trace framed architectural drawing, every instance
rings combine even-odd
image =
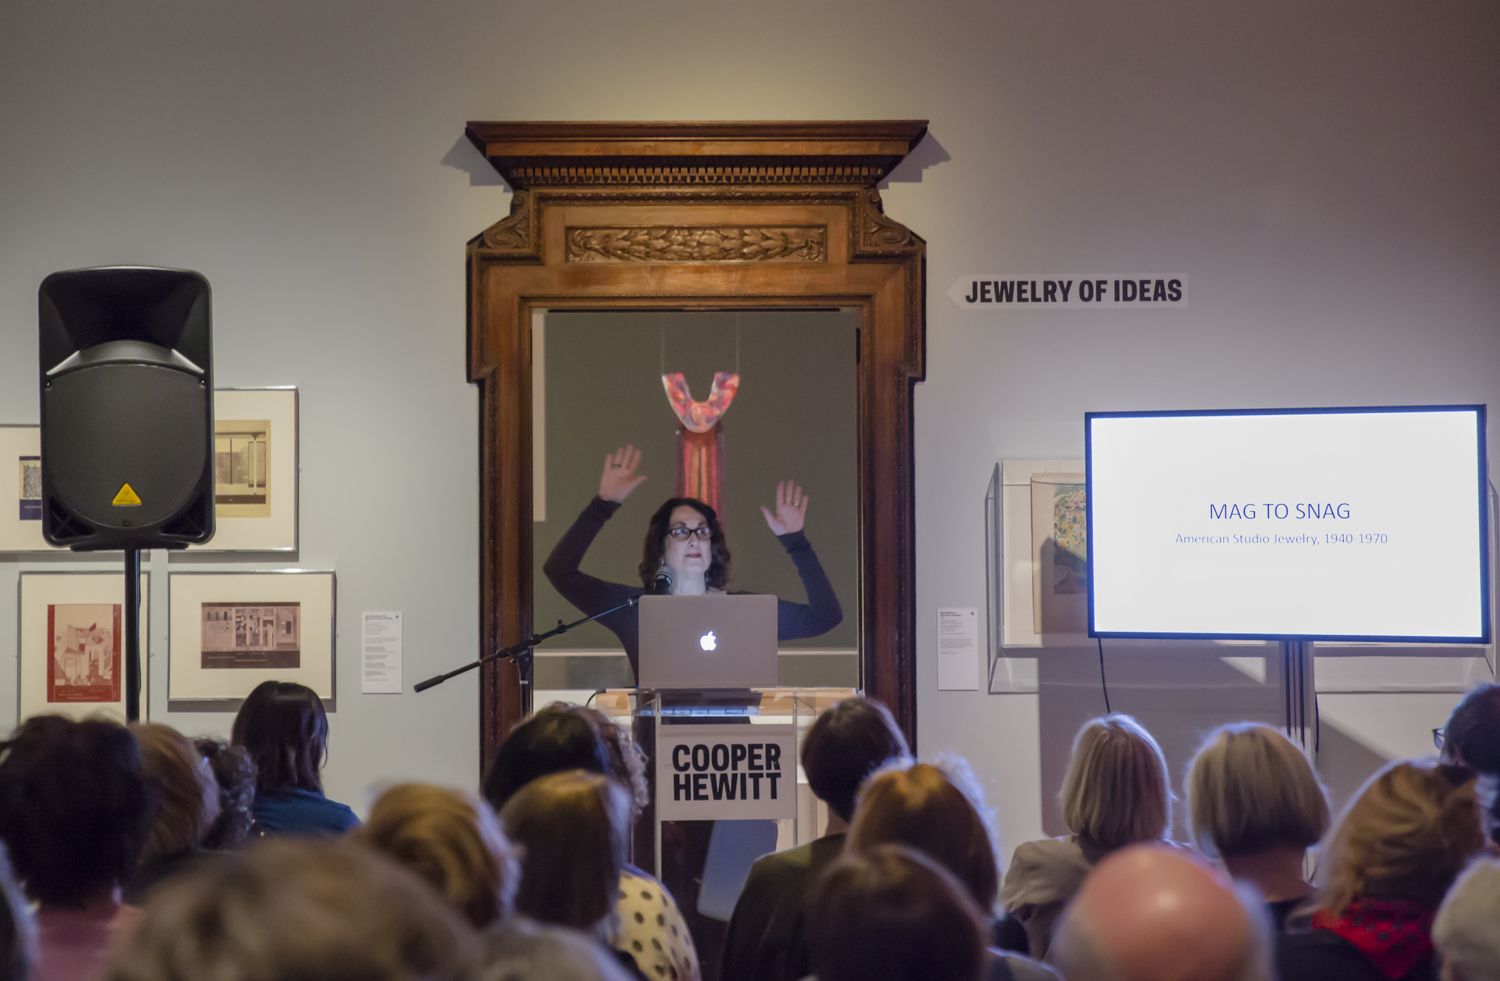
[[[99,714],[125,721],[123,612],[125,578],[119,573],[64,573],[22,573],[19,578],[18,719],[51,712],[79,718]],[[149,716],[149,574],[142,574],[140,619],[142,688],[142,717]]]
[[[220,389],[215,391],[215,537],[194,551],[296,551],[298,536],[298,389],[294,388],[268,388],[264,389]]]
[[[335,692],[335,575],[331,572],[287,571],[246,573],[172,573],[169,577],[169,624],[168,699],[171,710],[232,710],[260,683],[267,680],[294,681],[314,689],[331,710]]]
[[[40,444],[40,427],[32,425],[0,425],[0,552],[43,551],[65,551],[46,544],[42,534]]]

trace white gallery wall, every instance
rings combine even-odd
[[[214,285],[215,367],[219,386],[298,385],[301,393],[301,549],[292,566],[337,571],[339,663],[328,792],[360,808],[376,782],[413,777],[473,785],[478,774],[477,687],[469,677],[422,695],[359,695],[359,611],[403,610],[407,685],[477,653],[477,393],[465,380],[464,242],[507,212],[508,192],[461,137],[465,120],[930,119],[931,136],[885,190],[886,211],[928,240],[927,380],[915,392],[920,741],[924,754],[947,748],[970,757],[994,794],[1007,844],[1039,835],[1072,729],[1103,706],[1093,650],[1049,653],[1015,694],[936,691],[934,609],[985,606],[983,496],[997,460],[1079,458],[1082,412],[1098,409],[1500,401],[1500,8],[1490,1],[1280,0],[1250,5],[1086,0],[1051,2],[577,2],[84,2],[13,0],[0,6],[0,423],[36,422],[36,287],[50,271],[98,264],[139,262],[199,269]],[[1419,751],[1462,687],[1452,671],[1392,678],[1375,662],[1322,704],[1324,767],[1344,794],[1386,756]],[[1215,659],[1110,650],[1112,707],[1142,714],[1180,767],[1197,733],[1221,720],[1280,711],[1254,676]],[[961,310],[945,293],[962,274],[1042,275],[1092,270],[1107,274],[1187,273],[1189,309],[979,313]],[[153,590],[151,713],[192,733],[228,730],[228,715],[165,713],[165,589]],[[0,729],[15,710],[15,602],[0,598]],[[20,571],[82,567],[76,559],[0,555],[0,597],[12,597]],[[154,554],[152,573],[247,566]]]

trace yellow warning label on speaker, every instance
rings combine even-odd
[[[125,483],[114,498],[112,504],[117,507],[132,507],[139,506],[143,503],[140,498],[127,482]]]

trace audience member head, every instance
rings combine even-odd
[[[1074,833],[1086,837],[1107,851],[1131,844],[1165,839],[1172,825],[1172,798],[1167,763],[1155,739],[1132,716],[1116,713],[1088,721],[1076,736],[1060,797],[1064,821]]]
[[[36,716],[19,727],[4,746],[0,766],[0,838],[7,844],[19,878],[29,896],[45,905],[82,906],[106,896],[134,871],[151,829],[155,800],[136,739],[124,726],[98,719],[77,721],[58,716]]]
[[[1272,940],[1267,914],[1253,890],[1237,890],[1213,870],[1191,857],[1187,851],[1156,844],[1144,844],[1120,850],[1104,858],[1087,878],[1059,925],[1048,958],[1068,981],[1272,981]]]
[[[632,800],[632,816],[639,814],[649,802],[649,789],[646,775],[647,757],[627,730],[597,709],[556,701],[542,711],[566,711],[577,715],[589,723],[599,737],[606,751],[606,774],[626,786]]]
[[[848,852],[823,873],[813,890],[807,908],[807,940],[811,965],[818,981],[977,981],[982,975],[989,926],[962,884],[947,870],[916,850],[888,843],[854,854]]]
[[[630,975],[602,946],[568,929],[543,925],[520,917],[486,933],[484,960],[487,967],[478,974],[480,981],[631,981]]]
[[[1442,981],[1500,981],[1500,887],[1500,862],[1486,859],[1474,862],[1457,880],[1441,904],[1432,928],[1432,939],[1442,961]]]
[[[131,729],[140,747],[145,771],[155,792],[158,806],[141,861],[147,863],[199,848],[219,812],[219,788],[208,763],[189,740],[173,728],[160,724],[138,724]]]
[[[587,931],[598,930],[614,908],[619,880],[627,855],[627,829],[630,804],[625,789],[601,774],[575,770],[543,777],[526,784],[510,798],[500,813],[506,835],[523,848],[523,867],[515,909],[540,921]]]
[[[1500,774],[1500,684],[1486,683],[1478,686],[1469,692],[1452,712],[1444,729],[1443,758],[1445,762],[1462,764],[1480,773],[1489,775]]]
[[[4,908],[0,912],[0,981],[28,981],[36,959],[36,947],[35,924],[27,903],[15,880],[4,844],[0,842],[0,902]]]
[[[537,778],[576,769],[601,774],[609,774],[608,749],[590,722],[574,712],[543,710],[517,726],[501,745],[483,781],[483,796],[498,814],[512,796],[524,786]]]
[[[1325,853],[1326,878],[1311,907],[1340,917],[1353,899],[1365,897],[1386,900],[1402,900],[1435,910],[1459,873],[1484,844],[1473,772],[1463,767],[1407,761],[1390,764],[1371,777],[1347,807],[1331,835]]]
[[[219,740],[201,738],[194,741],[195,748],[209,764],[215,778],[219,794],[219,813],[201,844],[207,849],[230,850],[240,848],[248,837],[254,821],[252,810],[254,801],[256,777],[255,765],[243,748]]]
[[[327,752],[328,721],[321,699],[312,689],[294,682],[266,681],[257,686],[241,705],[232,727],[230,742],[245,749],[256,767],[256,786],[258,791],[322,790],[320,771]]]
[[[971,899],[987,916],[992,914],[999,886],[998,850],[975,779],[963,761],[947,761],[942,767],[924,763],[894,765],[875,774],[861,791],[845,850],[858,855],[880,845],[897,844],[913,848],[944,867],[964,885]]]
[[[1261,853],[1276,848],[1303,850],[1317,843],[1329,827],[1330,815],[1327,793],[1303,751],[1279,731],[1256,722],[1223,725],[1209,733],[1192,760],[1185,784],[1192,835],[1196,843],[1208,856],[1230,858]]]
[[[426,784],[408,783],[391,786],[377,798],[363,827],[356,834],[362,841],[397,861],[428,882],[476,927],[481,928],[510,915],[520,877],[517,850],[506,838],[487,803],[470,793]]]
[[[888,708],[876,700],[860,695],[843,700],[817,717],[802,740],[801,761],[812,793],[827,804],[830,810],[845,822],[852,819],[858,789],[869,775],[890,761],[908,756],[909,748]]]
[[[423,882],[391,860],[348,842],[286,840],[256,842],[244,850],[201,865],[154,891],[143,918],[117,954],[107,977],[112,981],[299,981],[315,978],[326,981],[442,981],[469,977],[477,961],[478,941],[474,931]]]

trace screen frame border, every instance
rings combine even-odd
[[[1476,417],[1480,559],[1480,578],[1482,631],[1480,638],[1442,636],[1394,635],[1304,634],[1098,631],[1095,622],[1095,578],[1091,569],[1088,581],[1088,637],[1101,639],[1234,640],[1424,644],[1449,644],[1484,647],[1492,643],[1493,625],[1488,487],[1489,481],[1487,454],[1487,406],[1483,404],[1448,404],[1444,405],[1303,407],[1299,408],[1131,410],[1085,412],[1084,417],[1084,446],[1087,536],[1090,563],[1095,556],[1092,448],[1092,425],[1095,418],[1124,418],[1416,413],[1421,412],[1473,412]]]

